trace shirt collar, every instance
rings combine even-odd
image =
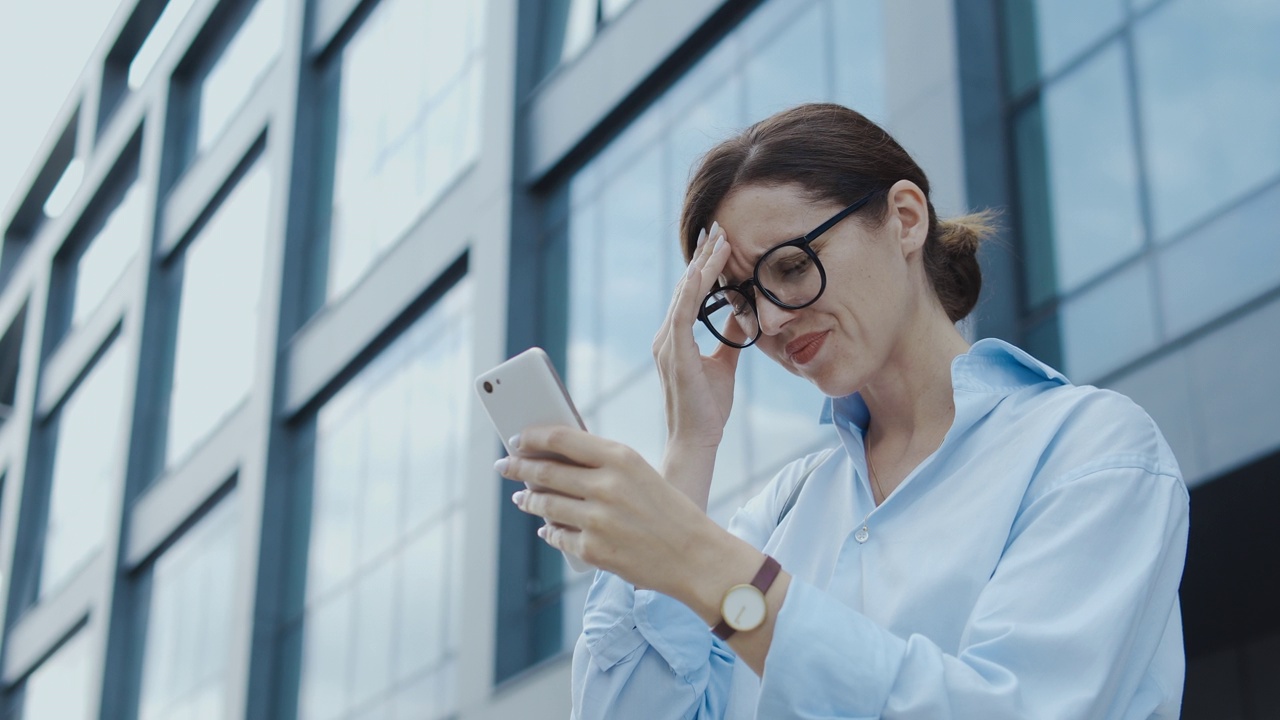
[[[1004,396],[1018,389],[1044,382],[1066,385],[1070,382],[1061,373],[1036,359],[1022,349],[995,338],[985,338],[973,344],[968,353],[957,356],[951,363],[952,384],[956,393],[989,393]],[[864,430],[869,420],[869,410],[858,392],[844,397],[826,399],[820,418],[821,424],[831,424],[837,418]]]

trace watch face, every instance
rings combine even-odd
[[[744,584],[733,587],[726,593],[722,605],[722,616],[727,624],[735,630],[740,631],[747,631],[754,630],[762,624],[767,612],[764,596],[759,589],[751,585]]]

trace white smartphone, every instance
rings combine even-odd
[[[510,438],[533,426],[552,425],[586,428],[564,385],[545,351],[536,346],[517,355],[478,377],[475,383],[477,395],[509,454],[514,454],[508,443]],[[564,553],[565,558],[575,571],[582,572],[592,569],[590,565],[572,554]],[[565,459],[551,454],[554,459]]]

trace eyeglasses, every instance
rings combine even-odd
[[[862,197],[804,236],[776,245],[765,252],[756,262],[752,277],[739,285],[714,288],[703,300],[698,317],[719,341],[735,348],[747,348],[757,341],[761,333],[753,288],[758,288],[763,296],[778,307],[790,310],[801,309],[815,303],[826,289],[825,269],[810,244],[846,217],[860,209],[876,195],[878,191]],[[745,342],[737,342],[726,337],[730,322],[736,322],[746,338]]]

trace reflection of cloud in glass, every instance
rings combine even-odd
[[[1147,264],[1136,264],[1063,306],[1060,312],[1065,371],[1076,383],[1093,382],[1100,375],[1138,357],[1142,353],[1154,347],[1158,339],[1155,324],[1154,290],[1151,286],[1151,275]]]
[[[321,604],[309,610],[303,621],[303,640],[299,710],[299,717],[322,719],[338,718],[348,706],[348,661],[351,655],[352,589],[348,588],[328,598]]]
[[[302,712],[304,717],[346,717],[356,705],[383,718],[396,706],[415,719],[454,711],[454,705],[441,699],[439,682],[460,642],[457,632],[463,582],[461,501],[459,477],[470,397],[471,295],[468,281],[456,285],[342,389],[318,414],[307,598],[310,606],[303,624]],[[335,637],[326,626],[333,623],[350,636]],[[350,677],[349,692],[330,687]]]
[[[1261,294],[1280,284],[1280,245],[1274,234],[1258,229],[1280,227],[1280,183],[1195,231],[1191,236],[1168,247],[1157,257],[1162,287],[1161,299],[1165,327],[1170,337],[1180,335]]]
[[[340,296],[367,270],[478,155],[483,64],[480,56],[484,3],[407,0],[387,0],[378,5],[343,51],[328,293],[330,298]]]
[[[147,194],[141,182],[135,182],[112,211],[97,234],[91,239],[77,263],[74,295],[72,324],[77,325],[84,321],[97,307],[112,288],[136,253],[143,240]]]
[[[1166,3],[1136,25],[1135,51],[1144,145],[1150,170],[1154,222],[1159,239],[1168,239],[1199,218],[1280,173],[1280,45],[1280,3],[1239,0],[1208,4],[1181,0]]]
[[[167,456],[171,464],[185,455],[237,406],[249,392],[253,380],[268,212],[272,181],[264,164],[259,163],[244,176],[185,252],[168,433]]]
[[[204,79],[201,88],[198,125],[198,146],[202,149],[209,147],[226,127],[272,64],[279,53],[283,37],[286,5],[285,0],[258,0],[252,10]]]
[[[113,343],[65,403],[59,415],[57,441],[52,475],[40,586],[41,595],[45,595],[57,589],[99,549],[108,519],[109,498],[119,485],[117,481],[120,461],[118,428],[123,416],[128,367],[125,354],[119,343]]]
[[[230,655],[230,641],[232,634],[237,548],[238,505],[234,495],[226,497],[155,562],[139,710],[140,720],[163,720],[176,717],[220,717],[224,710],[225,677]]]
[[[1059,290],[1066,293],[1141,248],[1144,232],[1139,206],[1136,159],[1133,148],[1129,103],[1124,82],[1123,58],[1119,45],[1115,44],[1046,90],[1044,102],[1044,133],[1049,165],[1047,170],[1053,221],[1053,241]]]
[[[67,718],[85,718],[88,712],[89,662],[88,628],[82,628],[50,657],[43,662],[26,680],[22,717],[28,720],[61,720]]]
[[[747,102],[746,115],[752,122],[801,102],[828,99],[827,80],[829,69],[826,60],[824,43],[814,39],[823,37],[823,7],[816,3],[774,36],[768,45],[760,49],[747,60],[744,75]]]

